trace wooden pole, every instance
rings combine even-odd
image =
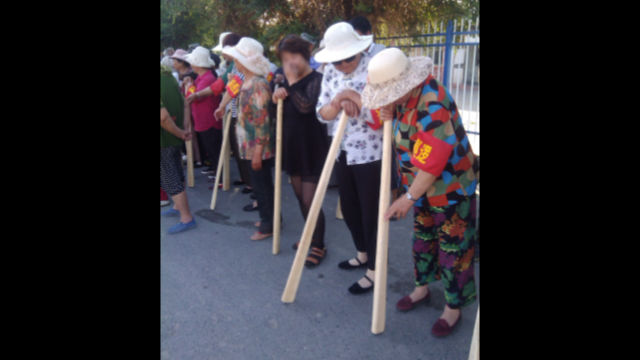
[[[278,98],[277,107],[276,140],[275,180],[273,226],[273,235],[272,254],[275,255],[279,253],[280,247],[280,233],[281,223],[280,219],[281,215],[281,200],[282,166],[282,144],[283,100]]]
[[[468,360],[479,360],[479,305],[478,308],[477,313],[471,344],[470,351]]]
[[[216,175],[210,207],[211,211],[215,209],[216,202],[217,200],[218,186],[220,182],[220,177],[223,164],[224,160],[225,151],[221,151],[218,162],[217,167]],[[231,112],[228,112],[226,118],[224,122],[223,139],[222,148],[224,150],[228,147],[229,139],[229,131],[231,120]]]
[[[294,302],[300,280],[304,263],[311,241],[311,237],[315,228],[322,205],[338,151],[343,137],[348,118],[343,110],[339,120],[336,133],[334,137],[325,161],[324,165],[305,224],[298,247],[286,285],[281,300],[286,303]]]
[[[229,191],[231,186],[230,181],[230,141],[227,141],[227,145],[226,147],[222,147],[222,150],[220,150],[224,153],[223,172],[223,179],[222,181],[223,185],[222,189],[225,191]],[[228,121],[231,122],[231,118],[229,117]]]
[[[391,121],[384,121],[383,137],[382,158],[380,182],[380,190],[378,214],[375,273],[371,332],[374,334],[379,334],[383,332],[385,327],[386,309],[386,298],[387,278],[389,221],[385,219],[384,215],[389,206],[390,192],[391,162],[391,155],[392,125]]]
[[[187,155],[187,185],[190,187],[194,187],[194,174],[193,151],[193,147],[192,142],[193,141],[189,140],[185,142],[185,144]]]

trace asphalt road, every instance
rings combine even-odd
[[[399,313],[394,304],[413,289],[413,273],[411,253],[412,217],[390,223],[386,329],[380,336],[371,334],[372,293],[356,296],[350,294],[346,289],[363,275],[364,270],[345,271],[336,267],[339,262],[355,255],[355,249],[345,223],[334,218],[338,195],[336,187],[328,189],[323,208],[325,212],[327,256],[321,265],[314,269],[304,268],[295,303],[283,304],[280,299],[296,252],[290,246],[299,240],[304,223],[291,187],[283,175],[283,226],[281,236],[281,253],[273,256],[271,238],[257,242],[249,240],[258,217],[257,212],[243,212],[242,207],[250,202],[249,195],[240,193],[241,187],[233,187],[227,192],[220,191],[215,212],[208,210],[211,196],[206,177],[196,168],[196,186],[187,190],[190,206],[198,224],[197,228],[180,234],[168,235],[166,230],[179,220],[174,217],[161,217],[161,359],[191,360],[220,359],[467,359],[478,302],[463,309],[461,322],[449,337],[434,338],[429,331],[444,308],[443,290],[440,282],[430,285],[432,299],[429,305],[422,304],[411,312]],[[232,180],[238,179],[235,161],[231,160]],[[476,263],[476,286],[479,287],[479,269]]]

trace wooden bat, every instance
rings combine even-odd
[[[335,161],[344,133],[348,119],[348,117],[343,110],[339,121],[336,132],[325,161],[323,168],[305,224],[298,247],[286,285],[281,300],[286,303],[294,302],[299,284],[305,259],[311,242],[311,238],[317,222],[318,217],[334,165]]]
[[[273,235],[272,254],[277,255],[280,249],[280,230],[281,224],[280,220],[281,214],[281,194],[282,172],[282,144],[283,100],[278,98],[277,107],[276,140],[275,179],[273,227]]]
[[[472,338],[468,360],[479,360],[479,305],[478,307],[477,314]]]
[[[386,299],[387,277],[389,221],[385,219],[385,213],[389,206],[390,192],[391,159],[392,125],[392,121],[385,121],[383,131],[383,140],[379,203],[377,233],[376,257],[375,266],[375,273],[371,332],[374,334],[379,334],[383,332],[385,327],[386,307]]]
[[[187,155],[187,185],[190,187],[194,187],[194,173],[193,152],[192,142],[193,141],[189,140],[185,142],[185,144]]]
[[[229,132],[231,120],[231,112],[228,112],[224,124],[223,137],[222,150],[219,157],[219,162],[218,160],[216,175],[210,207],[211,211],[215,209],[216,202],[217,200],[218,186],[220,182],[220,177],[223,164],[224,160],[225,153],[228,146],[229,140]]]
[[[336,218],[342,220],[344,219],[341,208],[341,202],[339,197],[338,196],[338,200],[336,208]]]

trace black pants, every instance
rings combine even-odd
[[[337,172],[339,193],[344,219],[351,233],[357,251],[367,253],[368,261],[367,260],[368,269],[375,270],[376,245],[377,237],[377,223],[380,182],[381,164],[380,160],[364,164],[353,165],[347,166],[346,153],[341,151],[337,165]]]
[[[247,186],[251,186],[251,180],[250,171],[251,167],[250,165],[250,161],[245,161],[240,158],[239,145],[237,140],[235,128],[237,122],[237,118],[231,118],[231,122],[229,130],[229,139],[231,143],[231,148],[237,163],[238,168],[241,179]]]
[[[204,149],[206,153],[206,158],[210,161],[212,169],[217,169],[217,166],[220,154],[222,142],[222,130],[213,127],[203,132],[196,132],[198,137],[198,142]]]
[[[252,169],[250,167],[251,160],[243,160],[250,168],[251,182],[256,199],[258,203],[258,208],[261,224],[258,230],[262,233],[273,233],[273,217],[274,195],[274,186],[272,178],[272,168],[274,164],[274,160],[272,157],[271,159],[263,160],[261,170],[256,171]]]

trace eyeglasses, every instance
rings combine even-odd
[[[358,55],[355,55],[346,59],[335,62],[333,62],[331,63],[335,66],[338,66],[342,64],[343,62],[348,63],[352,62],[356,57]]]

